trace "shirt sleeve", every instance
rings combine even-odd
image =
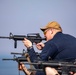
[[[46,61],[47,61],[49,56],[52,58],[57,49],[57,48],[53,43],[47,42],[45,45],[45,46],[42,51],[39,58],[38,56],[37,56],[34,50],[34,48],[32,48],[29,50],[28,50],[30,57],[31,62]],[[37,68],[39,67],[37,65],[33,65]]]
[[[53,59],[55,55],[58,51],[58,50],[55,44],[54,43],[49,41],[50,42],[47,42],[40,55],[40,58],[45,61],[49,60],[48,59],[48,57],[52,57],[50,58]]]

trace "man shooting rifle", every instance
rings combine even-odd
[[[55,21],[51,21],[53,22],[50,22],[45,26],[42,28],[40,28],[43,32],[46,39],[46,43],[40,43],[36,44],[36,46],[39,50],[43,50],[42,51],[40,55],[40,57],[39,59],[35,53],[35,51],[32,44],[30,40],[26,38],[23,40],[23,42],[25,46],[26,47],[27,47],[28,52],[30,56],[31,62],[35,62],[35,60],[40,61],[38,60],[44,61],[48,61],[49,56],[51,59],[51,60],[64,61],[69,61],[67,62],[74,61],[76,58],[76,38],[68,34],[66,34],[62,33],[62,29],[60,25],[60,24]],[[36,75],[45,75],[45,73],[43,72],[38,72],[37,70]],[[39,68],[39,66],[35,65],[35,68]],[[47,75],[51,75],[47,69],[46,69],[49,74]],[[51,70],[50,72],[52,73]]]

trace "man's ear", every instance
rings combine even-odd
[[[53,29],[52,30],[51,28],[50,33],[53,34]]]

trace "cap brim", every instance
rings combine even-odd
[[[39,28],[43,31],[44,31],[48,28]]]

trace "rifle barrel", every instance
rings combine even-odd
[[[15,59],[11,58],[13,59],[8,59],[5,58],[1,60],[17,60]]]
[[[0,38],[5,39],[10,39],[10,37],[8,37],[0,36]]]
[[[18,61],[19,61],[23,62],[28,60],[24,57],[18,57],[16,58],[5,58],[1,60],[9,60]]]
[[[11,52],[11,54],[22,55],[24,53],[19,53]]]
[[[45,71],[42,69],[27,69],[30,71]],[[61,69],[57,69],[58,72],[62,72],[62,70]]]
[[[37,63],[34,63],[24,62],[24,64],[29,64],[34,65],[38,65],[51,66],[60,66],[64,67],[62,66],[67,67],[76,67],[76,63],[75,65],[72,61],[72,63],[68,63],[64,62],[65,63],[58,62],[54,63],[53,61],[53,63],[49,62],[51,63],[48,63],[44,62],[46,63],[43,62],[39,63],[41,62]]]

